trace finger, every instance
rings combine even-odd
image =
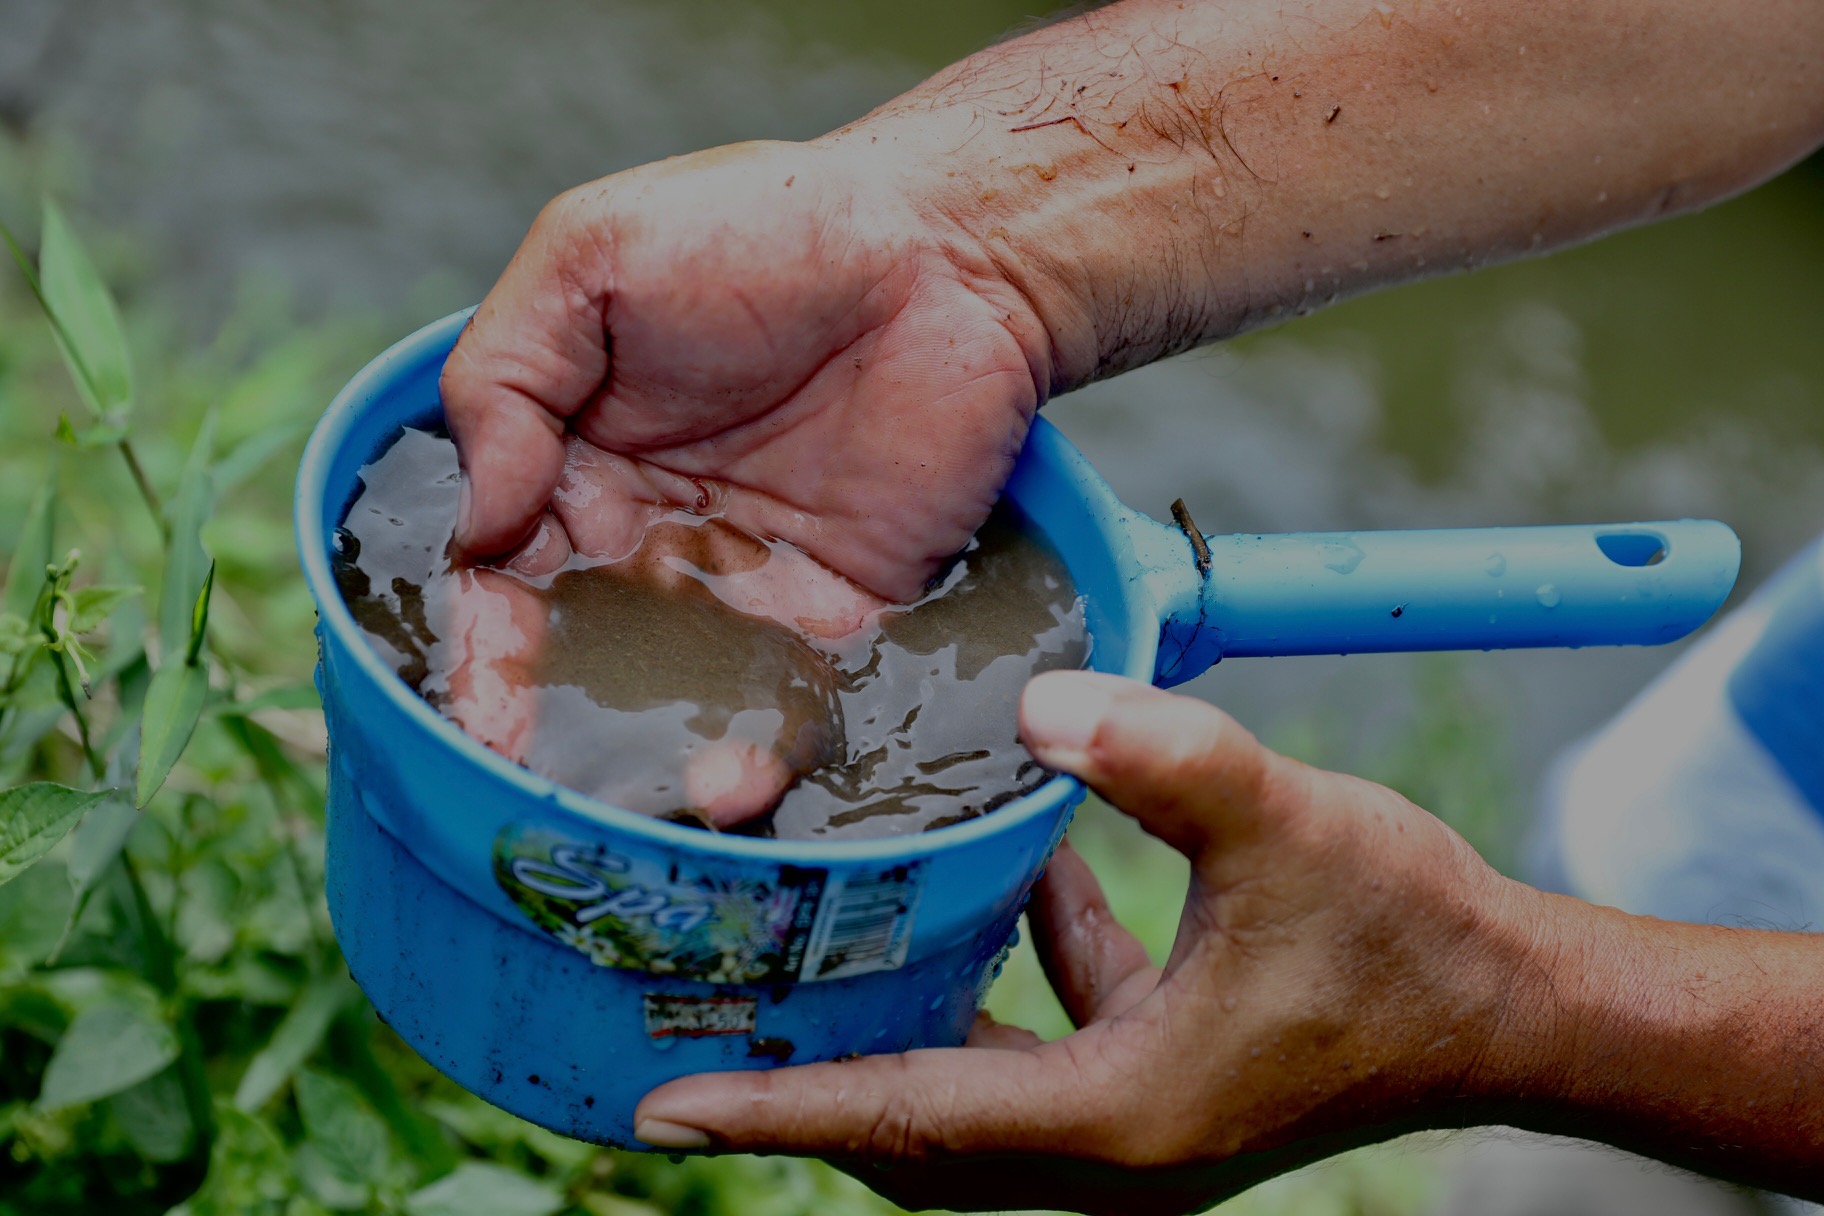
[[[1158,975],[1141,943],[1115,919],[1095,875],[1067,840],[1054,853],[1027,909],[1036,951],[1046,975],[1067,1014],[1078,1027],[1119,1015],[1139,1002],[1156,986]]]
[[[545,608],[536,595],[512,576],[490,569],[461,569],[456,574],[457,588],[445,644],[455,648],[447,679],[449,716],[468,733],[514,762],[524,762],[536,721],[536,692],[537,666],[544,635]]]
[[[1037,1034],[1022,1027],[999,1022],[985,1011],[979,1011],[976,1016],[966,1040],[966,1047],[1005,1050],[1028,1050],[1042,1045],[1043,1041]]]
[[[777,805],[796,776],[785,760],[767,746],[739,739],[721,739],[700,749],[688,759],[684,773],[684,790],[689,803],[716,829],[727,829],[767,813]]]
[[[1105,1058],[1106,1053],[1064,1051],[1052,1043],[1030,1051],[965,1048],[931,1049],[766,1071],[698,1075],[673,1081],[648,1094],[635,1109],[635,1136],[655,1147],[766,1151],[889,1162],[921,1161],[936,1156],[986,1151],[1043,1151],[1068,1142],[1095,1114],[1094,1095],[1102,1079],[1084,1075],[1078,1061]]]
[[[563,467],[561,435],[565,420],[596,393],[608,372],[608,341],[603,322],[608,274],[600,242],[589,238],[594,212],[561,198],[544,212],[459,339],[442,372],[440,386],[445,414],[464,469],[463,496],[455,537],[459,550],[473,557],[489,557],[510,550],[524,538],[555,487]]]
[[[553,509],[564,525],[578,553],[611,563],[626,559],[638,550],[650,527],[673,508],[695,504],[692,498],[679,500],[671,496],[673,491],[695,494],[694,486],[680,487],[663,478],[655,477],[651,467],[619,454],[605,452],[574,436],[565,443],[563,470],[552,497]]]
[[[1194,859],[1218,839],[1230,844],[1253,840],[1273,824],[1267,807],[1275,791],[1298,767],[1268,750],[1227,714],[1197,699],[1167,693],[1136,681],[1094,672],[1051,672],[1034,677],[1023,692],[1020,715],[1022,739],[1041,764],[1077,775],[1117,808],[1137,819],[1147,830]]]
[[[567,447],[565,471],[555,493],[554,507],[580,552],[615,562],[633,561],[662,586],[694,579],[735,611],[775,621],[806,636],[835,640],[853,635],[873,620],[886,604],[789,543],[762,538],[727,522],[723,512],[752,493],[711,479],[687,477],[572,439]]]
[[[553,573],[563,566],[572,555],[572,546],[558,518],[548,510],[540,515],[527,539],[501,563],[504,568],[529,577],[539,577]]]

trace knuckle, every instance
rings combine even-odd
[[[542,248],[560,275],[568,269],[601,264],[613,253],[616,222],[615,192],[606,179],[570,188],[551,199],[542,209],[532,225],[528,243]]]
[[[590,195],[586,186],[576,186],[559,193],[546,203],[534,220],[531,231],[547,238],[573,229],[581,220],[588,207]]]
[[[474,379],[472,350],[474,322],[472,317],[439,373],[439,393],[447,415],[457,420],[464,420],[476,410],[477,396],[471,389]]]
[[[931,1158],[936,1145],[932,1122],[925,1114],[921,1104],[914,1095],[895,1091],[888,1095],[866,1132],[859,1147],[863,1156],[873,1162],[891,1165],[922,1164]]]
[[[934,1120],[920,1088],[913,1082],[903,1056],[882,1056],[840,1067],[853,1068],[867,1078],[856,1093],[854,1072],[845,1084],[838,1084],[833,1107],[827,1090],[818,1095],[801,1091],[794,1123],[807,1129],[820,1128],[812,1137],[844,1159],[884,1169],[927,1161],[935,1147],[938,1120]]]

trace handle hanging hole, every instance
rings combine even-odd
[[[1610,532],[1598,534],[1595,541],[1603,554],[1616,564],[1627,567],[1646,567],[1656,565],[1664,561],[1668,553],[1668,545],[1663,536],[1649,532]]]

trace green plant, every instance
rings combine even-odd
[[[769,1212],[890,1210],[835,1172],[795,1162],[669,1162],[572,1143],[490,1108],[437,1076],[380,1024],[345,974],[321,898],[323,766],[320,712],[308,678],[310,606],[292,566],[283,474],[326,393],[371,336],[359,327],[289,332],[282,310],[254,297],[198,356],[160,354],[139,366],[112,292],[58,209],[46,204],[35,263],[10,231],[3,233],[30,297],[0,293],[0,486],[38,483],[23,503],[0,491],[0,533],[11,536],[0,619],[0,1213],[400,1212],[418,1216],[732,1210],[728,1194],[764,1192]],[[146,381],[158,386],[159,414],[138,408]],[[60,360],[74,396],[49,374]],[[26,324],[34,307],[50,325]]]
[[[377,1020],[343,969],[322,898],[323,723],[309,676],[311,607],[291,555],[287,473],[322,402],[381,334],[371,323],[297,327],[273,296],[246,292],[212,342],[182,354],[150,295],[115,298],[68,223],[47,207],[35,262],[5,233],[22,275],[0,283],[0,536],[11,539],[0,598],[0,1216],[365,1212],[425,1215],[758,1216],[895,1212],[858,1183],[819,1163],[745,1157],[674,1161],[571,1142],[489,1106],[437,1075]],[[1176,918],[1173,860],[1106,809],[1086,814],[1078,839],[1108,880],[1117,908],[1159,948]],[[1410,1211],[1424,1170],[1373,1162],[1344,1164],[1244,1198],[1242,1211]],[[994,993],[996,1010],[1060,1034],[1063,1019],[1023,945]]]

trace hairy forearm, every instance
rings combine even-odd
[[[1523,255],[1710,202],[1766,178],[1824,139],[1824,7],[1811,0],[1327,0],[1123,0],[974,55],[824,142],[868,152],[955,233],[955,259],[1021,294],[1054,392],[1381,285]]]
[[[1595,1139],[1711,1175],[1824,1200],[1824,937],[1682,924],[1637,917],[1558,896],[1532,896],[1525,902],[1524,963],[1513,968],[1498,1025],[1488,1033],[1460,1090],[1481,1121],[1499,1121],[1540,1131]]]

